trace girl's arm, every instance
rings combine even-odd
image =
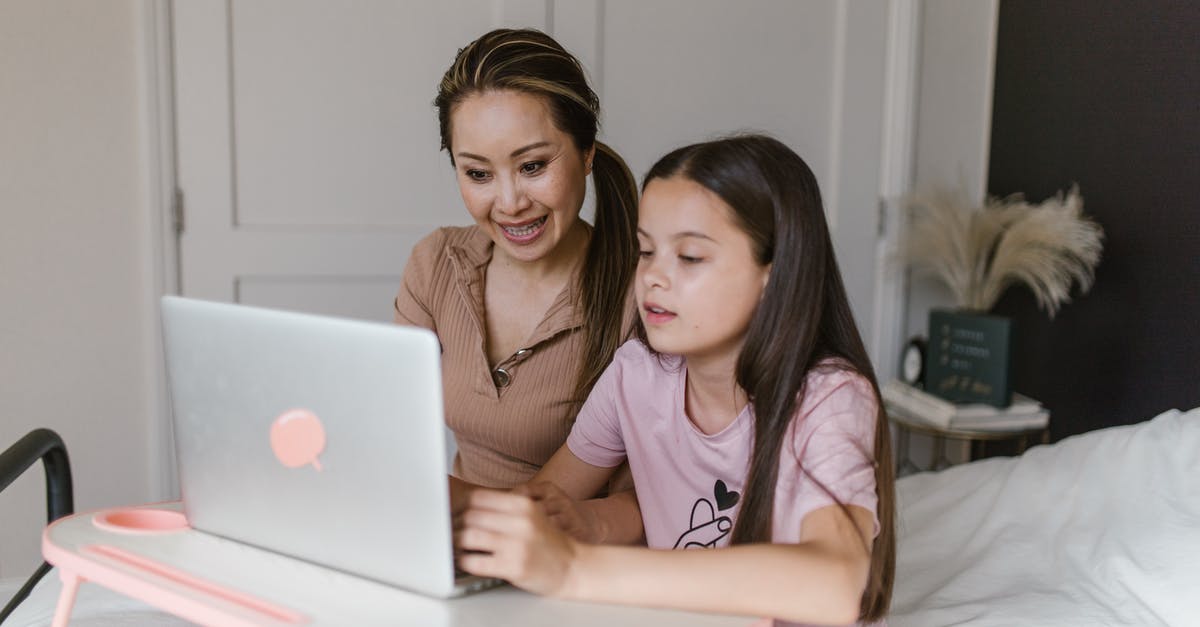
[[[793,621],[842,624],[856,621],[870,566],[870,544],[864,541],[873,529],[873,515],[865,509],[850,505],[851,521],[837,505],[819,509],[804,517],[799,544],[756,544],[717,549],[672,551],[581,544],[560,533],[529,498],[484,490],[473,495],[461,540],[463,547],[485,553],[463,556],[462,566],[471,573],[505,578],[522,588],[563,598],[779,618]]]
[[[639,506],[633,489],[616,492],[604,498],[590,499],[607,484],[619,467],[602,467],[588,464],[575,455],[564,443],[555,454],[519,493],[530,497],[542,505],[542,509],[560,529],[577,539],[593,544],[633,544],[643,541],[644,533]]]

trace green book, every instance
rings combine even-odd
[[[1010,360],[1011,320],[1005,317],[962,311],[936,309],[930,312],[928,334],[928,351],[925,386],[926,391],[956,403],[984,403],[999,407],[1007,407],[1010,403]]]

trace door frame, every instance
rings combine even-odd
[[[169,0],[142,0],[138,17],[136,51],[137,72],[140,77],[138,99],[142,105],[141,122],[144,183],[141,192],[146,213],[142,218],[141,251],[144,260],[141,302],[145,323],[142,327],[144,398],[149,430],[144,445],[150,448],[147,484],[150,494],[161,500],[171,500],[179,497],[170,404],[163,353],[159,302],[162,296],[179,292],[179,256],[175,212],[177,183],[176,168],[174,80],[171,28],[171,4]]]
[[[898,251],[906,224],[903,197],[911,192],[914,180],[921,42],[921,0],[891,0],[888,13],[887,42],[879,191],[878,237],[875,262],[875,306],[871,323],[873,342],[870,352],[875,358],[874,368],[881,384],[895,377],[901,348],[907,326],[908,292],[908,272],[898,264]]]

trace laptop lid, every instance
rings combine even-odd
[[[165,350],[172,401],[179,477],[185,512],[193,528],[412,590],[440,597],[455,594],[438,339],[429,330],[202,301],[167,296],[162,299]]]

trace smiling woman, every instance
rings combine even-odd
[[[441,228],[414,247],[395,303],[397,323],[427,327],[437,333],[443,348],[443,382],[448,426],[455,432],[458,448],[452,474],[472,484],[505,488],[521,484],[535,474],[565,440],[580,404],[631,329],[633,314],[629,287],[635,264],[636,182],[621,157],[596,139],[600,106],[579,62],[552,38],[536,30],[498,30],[487,33],[461,50],[441,81],[436,100],[443,149],[448,152],[465,207],[476,223],[468,228]],[[597,190],[595,227],[579,218],[590,174]]]

